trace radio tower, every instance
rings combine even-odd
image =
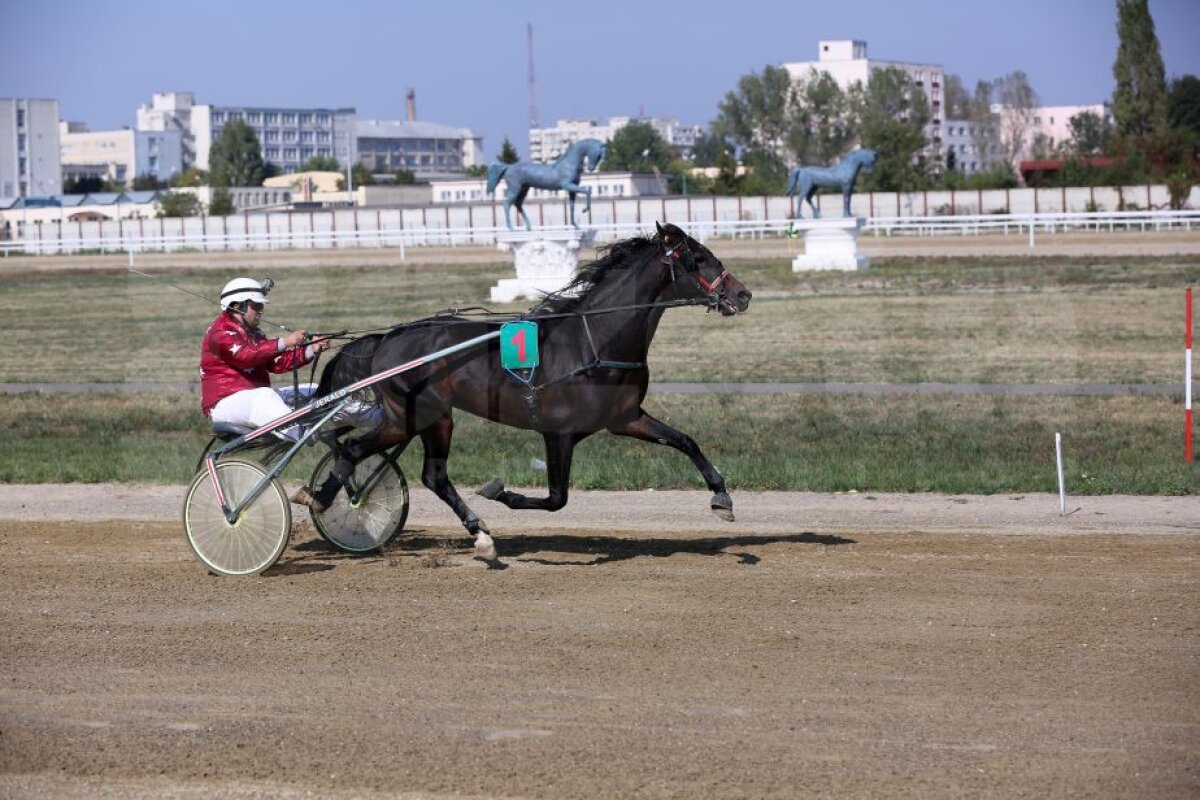
[[[534,63],[533,44],[533,30],[532,23],[527,23],[527,46],[528,68],[529,96],[529,126],[531,130],[539,127],[536,103]]]

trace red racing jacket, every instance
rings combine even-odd
[[[307,348],[295,348],[279,351],[279,339],[268,338],[259,330],[249,330],[228,313],[223,312],[209,326],[202,341],[200,359],[202,413],[209,416],[213,407],[225,397],[246,389],[270,386],[269,372],[283,373],[308,363]]]

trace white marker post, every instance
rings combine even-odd
[[[1060,514],[1066,515],[1066,498],[1061,439],[1061,433],[1056,432],[1055,436],[1056,458],[1060,505]]]
[[[1185,295],[1185,422],[1185,462],[1189,464],[1193,463],[1193,420],[1192,397],[1192,355],[1193,333],[1193,313],[1192,290],[1188,288]]]

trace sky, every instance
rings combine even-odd
[[[1117,42],[1115,0],[819,0],[764,1],[666,0],[506,0],[282,2],[275,0],[0,0],[0,97],[57,98],[61,117],[100,130],[136,125],[136,110],[159,91],[192,91],[198,104],[353,108],[364,119],[403,119],[407,88],[415,91],[417,119],[472,129],[483,136],[487,158],[495,157],[505,136],[526,156],[530,112],[527,25],[533,24],[534,96],[539,124],[551,127],[557,119],[647,115],[706,125],[715,117],[720,100],[744,75],[787,62],[816,60],[819,39],[864,39],[872,59],[938,64],[968,86],[1021,69],[1045,105],[1095,104],[1110,99]],[[1149,0],[1168,76],[1200,73],[1200,0]]]

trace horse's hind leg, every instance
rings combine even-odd
[[[568,500],[570,471],[572,463],[574,446],[587,434],[557,434],[543,433],[546,448],[548,481],[548,496],[544,498],[535,498],[505,490],[503,483],[499,478],[495,478],[477,492],[482,496],[502,503],[512,509],[518,510],[531,509],[556,511],[564,507]]]
[[[714,494],[710,505],[714,514],[726,521],[734,521],[733,506],[732,501],[726,490],[724,478],[703,453],[693,439],[685,434],[658,420],[640,409],[640,415],[630,422],[608,427],[611,433],[669,446],[687,455],[700,472],[709,488]]]
[[[497,552],[487,527],[464,502],[448,476],[447,464],[453,433],[453,418],[448,412],[420,433],[425,452],[422,475],[422,483],[433,492],[454,511],[466,529],[475,537],[474,548],[476,557],[491,562],[497,561]]]
[[[334,451],[338,454],[338,458],[325,481],[320,487],[303,487],[292,497],[293,501],[310,507],[320,513],[329,507],[354,471],[356,464],[366,457],[398,445],[401,453],[412,437],[397,431],[386,431],[387,423],[368,434],[340,445],[334,445]]]

